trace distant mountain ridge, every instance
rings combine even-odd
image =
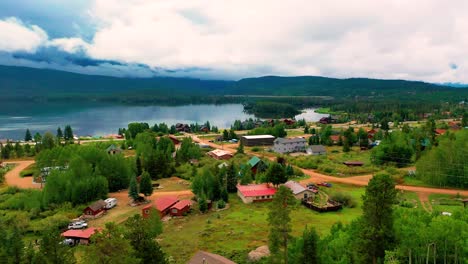
[[[311,76],[284,77],[274,76],[267,76],[255,78],[246,78],[238,81],[206,80],[187,78],[160,77],[148,78],[128,78],[88,75],[45,69],[8,66],[0,66],[0,99],[11,98],[71,98],[75,97],[98,98],[104,98],[111,97],[116,98],[139,97],[143,98],[148,96],[169,98],[174,97],[199,97],[233,95],[303,96],[331,96],[335,98],[349,97],[396,97],[431,96],[435,93],[448,94],[450,99],[455,96],[466,96],[467,89],[454,89],[450,87],[416,81],[394,80],[383,80],[363,78],[357,78],[341,79]],[[457,94],[458,90],[462,94]]]

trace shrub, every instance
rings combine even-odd
[[[260,148],[258,147],[254,147],[250,150],[253,152],[259,152],[260,150]]]
[[[217,205],[218,209],[222,209],[226,207],[226,203],[222,200],[218,201]]]
[[[350,208],[354,208],[357,204],[353,197],[350,195],[346,193],[339,192],[331,195],[330,199],[337,202],[341,203],[344,206]]]
[[[404,200],[406,201],[401,201],[400,204],[400,206],[408,208],[414,208],[414,204],[412,202],[408,201]]]

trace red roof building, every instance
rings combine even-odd
[[[448,131],[445,129],[435,129],[435,133],[438,135],[442,135],[446,133]]]
[[[340,135],[332,135],[330,136],[330,140],[331,140],[333,144],[337,144],[339,141],[339,139]]]
[[[173,216],[182,216],[190,211],[191,207],[192,204],[190,200],[182,200],[174,204],[170,209],[170,214]]]
[[[99,216],[104,213],[105,213],[105,209],[106,203],[102,200],[98,200],[84,209],[83,211],[84,217],[89,218],[95,218]]]
[[[161,217],[163,217],[169,213],[171,207],[176,204],[179,200],[175,197],[169,196],[165,196],[167,197],[162,197],[158,198],[155,202],[146,206],[142,208],[142,216],[145,218],[149,217],[150,212],[150,208],[154,208],[158,211],[159,211]]]
[[[75,240],[75,244],[89,244],[89,241],[91,237],[97,230],[96,228],[86,228],[88,229],[78,230],[68,230],[62,233],[62,236],[68,239],[72,239]]]
[[[237,189],[238,191],[237,193],[244,203],[248,203],[264,201],[268,201],[272,200],[276,192],[276,189],[272,187],[267,184],[251,184],[247,185],[237,185]]]

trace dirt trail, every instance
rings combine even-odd
[[[12,186],[17,186],[17,187],[26,189],[30,188],[39,189],[41,186],[41,184],[33,183],[32,181],[32,177],[28,177],[22,178],[19,173],[32,164],[36,163],[35,162],[34,160],[20,160],[22,161],[18,161],[6,162],[6,164],[14,164],[16,165],[13,169],[6,173],[5,177],[5,181],[7,185]]]
[[[429,193],[419,192],[418,193],[418,197],[424,210],[426,210],[428,212],[432,212],[432,205],[429,199]]]

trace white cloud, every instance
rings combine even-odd
[[[40,46],[46,42],[48,37],[46,32],[39,27],[35,25],[28,26],[23,24],[21,20],[11,17],[0,21],[0,51],[11,52],[20,51],[29,52],[33,52]]]
[[[385,0],[381,1],[367,0],[344,1],[336,0],[298,0],[288,1],[276,0],[238,1],[178,0],[171,1],[139,0],[112,1],[108,0],[96,0],[89,12],[98,26],[93,40],[88,49],[88,54],[95,58],[118,60],[166,68],[197,67],[215,69],[217,73],[234,77],[270,74],[293,75],[323,75],[341,77],[365,76],[380,78],[404,78],[431,81],[468,81],[468,19],[465,14],[468,9],[468,1],[455,0],[449,4],[436,0]],[[459,65],[457,69],[450,68],[451,62]]]
[[[61,50],[65,51],[69,53],[75,53],[82,50],[84,51],[88,48],[89,44],[84,41],[80,38],[58,38],[52,40],[47,43],[48,46],[52,46],[56,47]]]

